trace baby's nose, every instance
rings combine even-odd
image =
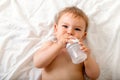
[[[69,29],[67,32],[68,34],[73,35],[74,33],[73,29]]]

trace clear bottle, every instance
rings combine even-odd
[[[73,63],[76,64],[78,64],[84,61],[87,57],[87,55],[81,50],[80,49],[80,45],[78,44],[78,40],[76,39],[71,41],[73,41],[73,43],[68,43],[66,46],[68,52],[71,58]]]

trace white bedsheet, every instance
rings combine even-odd
[[[49,31],[53,32],[52,31],[52,26],[54,19],[55,14],[62,8],[66,6],[70,6],[72,5],[77,6],[83,10],[88,16],[90,20],[90,24],[89,26],[87,38],[88,44],[91,49],[92,52],[96,59],[96,60],[100,67],[101,72],[100,76],[97,80],[119,80],[120,78],[120,63],[119,65],[120,57],[120,9],[120,1],[118,0],[0,0],[0,80],[37,80],[41,74],[41,70],[34,67],[33,63],[32,62],[32,57],[34,53],[40,46],[43,41],[47,40],[50,35]]]

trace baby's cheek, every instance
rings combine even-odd
[[[77,35],[76,37],[77,39],[81,39],[82,36],[81,35]]]

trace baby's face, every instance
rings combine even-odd
[[[85,36],[85,32],[86,24],[84,20],[82,19],[84,18],[78,17],[74,17],[73,14],[67,13],[63,15],[62,15],[58,22],[59,23],[55,25],[55,30],[56,28],[55,33],[56,31],[56,36],[58,39],[65,34],[69,34],[71,36],[75,37],[80,40]]]

